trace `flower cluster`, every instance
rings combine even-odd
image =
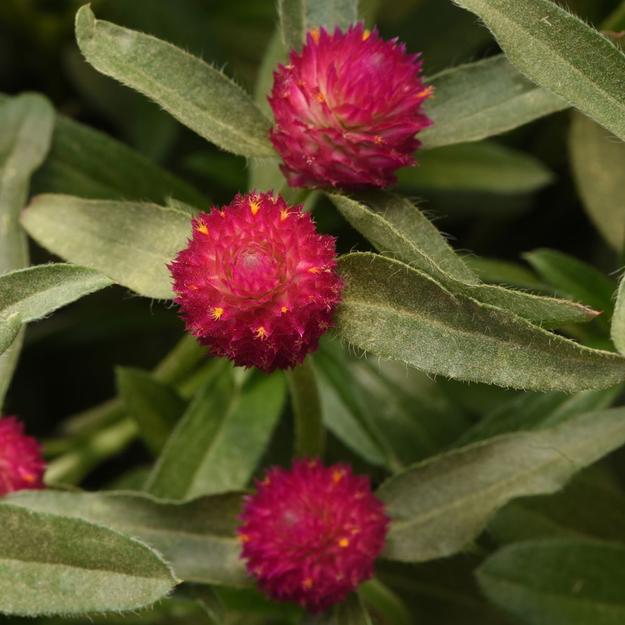
[[[43,477],[45,469],[45,465],[42,457],[40,445],[35,439],[24,434],[23,424],[14,417],[8,417],[0,418],[0,495],[4,495],[10,492],[27,489],[39,489],[44,488]]]
[[[318,234],[312,220],[299,206],[291,207],[281,198],[268,193],[238,194],[231,204],[199,215],[194,219],[192,237],[187,248],[180,252],[170,266],[179,305],[189,331],[218,356],[224,356],[243,366],[255,366],[265,371],[296,366],[308,353],[316,348],[320,337],[331,325],[333,311],[339,300],[342,283],[336,272],[335,241],[333,237]]]
[[[382,549],[389,522],[382,503],[372,494],[368,478],[354,475],[349,466],[341,464],[325,467],[317,460],[296,462],[290,471],[278,468],[271,469],[264,480],[257,485],[257,492],[246,499],[239,536],[243,546],[242,553],[249,571],[263,590],[276,599],[295,601],[310,611],[318,612],[343,599],[363,581],[372,576],[374,560]]]
[[[413,154],[420,144],[414,135],[432,123],[422,110],[423,102],[432,94],[432,88],[424,85],[421,76],[421,63],[417,54],[407,54],[404,45],[396,40],[384,41],[375,30],[365,30],[363,24],[356,24],[343,33],[337,28],[332,35],[323,29],[311,31],[301,52],[291,51],[288,65],[281,65],[274,75],[274,85],[269,101],[276,120],[270,138],[283,161],[282,170],[291,186],[316,187],[357,187],[364,186],[385,187],[395,182],[394,173],[398,168],[416,163]]]

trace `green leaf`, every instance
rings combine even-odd
[[[150,373],[138,369],[119,367],[116,370],[116,375],[118,392],[127,412],[137,423],[142,436],[151,451],[157,454],[161,452],[176,423],[186,408],[186,403],[174,389],[168,385],[155,379]]]
[[[244,91],[224,74],[201,60],[170,44],[155,38],[96,18],[87,4],[79,10],[76,16],[76,37],[80,48],[87,61],[100,72],[115,79],[149,97],[182,123],[206,139],[226,150],[245,156],[270,156],[274,153],[268,137],[270,122]]]
[[[11,347],[22,327],[21,318],[17,315],[13,315],[9,317],[0,317],[0,354],[2,354]]]
[[[342,339],[356,347],[386,358],[400,361],[433,374],[439,374],[458,379],[530,390],[559,390],[571,392],[593,388],[606,388],[625,380],[625,359],[611,353],[587,348],[535,326],[511,313],[476,301],[463,295],[451,293],[430,277],[399,262],[373,254],[356,253],[341,257],[338,268],[346,283],[342,302],[336,318],[337,329]]]
[[[625,580],[625,546],[621,544],[577,539],[554,539],[515,544],[501,549],[492,556],[478,569],[477,577],[482,590],[491,601],[517,617],[520,623],[531,625],[618,625],[625,621],[625,596],[622,591]]]
[[[547,284],[551,285],[556,291],[564,296],[573,298],[595,309],[603,311],[608,320],[612,315],[613,307],[613,296],[617,284],[611,279],[591,265],[559,251],[547,249],[537,249],[522,255]]]
[[[619,353],[625,354],[625,280],[621,279],[618,289],[615,307],[610,330],[611,338]]]
[[[448,556],[461,550],[480,533],[494,513],[511,499],[522,496],[553,493],[563,487],[576,471],[591,464],[625,443],[625,408],[615,408],[610,410],[588,413],[571,419],[553,428],[505,435],[449,452],[425,461],[390,479],[379,488],[378,494],[385,502],[392,521],[384,554],[387,558],[408,561],[423,561]]]
[[[31,174],[42,164],[50,145],[54,116],[54,110],[46,98],[35,94],[24,94],[16,97],[4,99],[0,102],[0,274],[24,267],[28,264],[28,253],[27,240],[19,221],[19,215],[27,200]],[[15,321],[0,334],[0,410],[20,353],[23,335],[18,331],[14,333]],[[12,335],[11,344],[2,345]]]
[[[284,377],[279,373],[268,376],[257,375],[240,390],[233,389],[232,372],[228,369],[215,380],[210,380],[194,400],[170,437],[148,481],[147,490],[155,496],[168,499],[179,500],[237,489],[246,486],[268,444],[284,404],[286,393]]]
[[[22,215],[22,223],[29,234],[45,248],[71,262],[85,266],[100,272],[114,281],[144,296],[161,299],[172,298],[171,278],[167,265],[174,257],[178,251],[184,248],[191,233],[191,221],[189,215],[172,208],[144,203],[89,200],[63,195],[42,195],[36,197]]]
[[[435,95],[425,104],[425,110],[433,122],[432,126],[418,135],[424,148],[428,149],[447,145],[481,140],[519,127],[541,117],[567,108],[566,102],[548,91],[537,86],[518,72],[502,54],[487,59],[446,70],[432,77],[429,82],[435,87]]]
[[[36,193],[65,193],[87,198],[148,201],[163,203],[170,197],[174,197],[198,207],[207,207],[207,199],[190,185],[167,172],[124,144],[104,134],[61,115],[57,115],[50,154],[33,179],[33,188]]]
[[[358,0],[278,0],[278,12],[280,19],[282,39],[287,50],[299,50],[305,41],[307,32],[315,28],[323,27],[331,33],[337,27],[344,30],[358,21]]]
[[[556,326],[571,322],[582,322],[594,318],[598,313],[576,303],[512,290],[500,286],[481,284],[473,273],[453,251],[433,225],[421,214],[418,208],[403,198],[378,192],[357,196],[366,203],[338,195],[330,195],[332,200],[352,226],[365,235],[380,252],[416,267],[434,278],[454,293],[460,293],[474,298],[481,302],[508,309],[529,320],[548,326]]]
[[[95,493],[48,491],[21,491],[10,496],[7,501],[36,511],[52,513],[85,520],[123,532],[144,541],[159,551],[167,561],[171,563],[177,576],[183,580],[201,583],[240,586],[249,584],[243,562],[240,558],[240,544],[236,534],[241,506],[241,495],[236,493],[207,497],[183,504],[160,502],[146,495],[123,493]]]
[[[550,0],[526,0],[521,3],[516,0],[454,0],[456,4],[478,15],[493,33],[510,62],[532,81],[558,95],[609,130],[622,140],[625,140],[625,56],[602,34]]]
[[[0,507],[0,523],[3,529],[0,539],[0,612],[20,616],[33,616],[59,614],[65,615],[95,612],[131,610],[147,606],[164,597],[171,591],[176,581],[167,565],[157,553],[141,542],[108,529],[81,520],[35,512],[4,503]]]
[[[510,148],[490,142],[453,145],[426,151],[420,156],[418,167],[400,169],[398,176],[400,186],[410,189],[419,189],[443,191],[463,191],[505,194],[519,194],[533,192],[549,184],[553,178],[551,172],[538,160],[528,155]]]
[[[322,457],[325,443],[325,431],[323,425],[321,402],[316,377],[315,371],[310,360],[306,360],[291,371],[286,372],[288,386],[294,418],[295,439],[294,452],[298,457],[309,458]]]
[[[625,167],[625,144],[592,120],[578,113],[574,113],[571,122],[569,145],[570,156],[575,182],[586,212],[602,236],[619,253],[625,244],[625,198],[622,193],[622,180],[619,174]]]
[[[515,262],[514,262],[471,255],[464,258],[465,263],[476,273],[481,280],[485,282],[526,289],[539,290],[549,290],[547,286],[537,278],[534,272]]]
[[[102,289],[112,284],[110,279],[94,270],[76,265],[57,263],[38,265],[0,275],[0,317],[7,317],[17,313],[24,323],[39,320],[60,308],[84,296]]]

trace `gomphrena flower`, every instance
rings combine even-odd
[[[272,468],[264,480],[257,484],[257,492],[246,499],[239,535],[248,570],[263,590],[275,599],[296,602],[312,612],[319,612],[342,600],[361,583],[372,576],[374,560],[382,549],[389,521],[381,501],[372,494],[368,478],[354,475],[349,466],[341,464],[325,467],[317,460],[296,461],[291,470]]]
[[[14,417],[0,417],[0,495],[4,495],[10,492],[27,489],[39,489],[44,488],[43,477],[45,469],[45,464],[43,460],[40,446],[37,440],[24,434],[23,424]]]
[[[291,207],[281,198],[268,193],[238,194],[231,204],[199,215],[193,220],[193,234],[187,248],[181,251],[169,266],[174,280],[174,289],[189,331],[217,355],[226,357],[243,366],[255,366],[266,371],[296,366],[311,351],[317,348],[319,338],[331,325],[333,311],[339,301],[342,283],[336,271],[335,238],[318,234],[309,215],[302,212],[301,206]]]
[[[323,29],[309,32],[301,54],[292,50],[288,65],[280,65],[274,76],[274,86],[269,100],[275,119],[275,125],[271,132],[271,141],[283,160],[282,170],[292,186],[385,187],[395,182],[394,172],[401,167],[415,164],[413,153],[421,145],[414,135],[432,123],[422,110],[422,104],[433,92],[422,81],[419,54],[406,54],[405,46],[396,39],[384,41],[375,30],[365,30],[363,24],[356,24],[343,33],[337,28],[332,35]]]

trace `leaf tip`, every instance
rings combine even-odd
[[[91,3],[88,3],[79,8],[76,14],[75,21],[75,32],[78,45],[82,48],[82,43],[85,42],[93,36],[95,31],[96,19],[91,7]]]

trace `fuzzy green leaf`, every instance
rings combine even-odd
[[[40,166],[49,150],[54,120],[54,110],[46,98],[35,94],[25,94],[12,98],[3,98],[0,104],[0,274],[24,267],[28,264],[28,250],[26,236],[19,222],[19,215],[27,200],[31,175]],[[23,333],[17,331],[13,336],[11,343],[0,349],[0,410],[20,353]],[[5,340],[13,332],[14,326],[1,333]]]
[[[465,191],[504,194],[519,194],[533,192],[549,184],[553,178],[551,172],[538,160],[526,154],[492,142],[453,145],[427,151],[420,155],[418,167],[401,169],[397,175],[400,186],[410,189],[422,189],[442,191]]]
[[[207,199],[190,185],[157,166],[139,153],[107,135],[59,114],[57,115],[50,154],[33,179],[34,193],[65,193],[87,198],[147,201],[165,203],[171,196],[201,208],[207,207]]]
[[[144,296],[161,299],[172,298],[171,279],[167,266],[179,250],[184,248],[191,233],[191,221],[189,215],[172,208],[159,206],[154,204],[100,200],[89,200],[63,195],[42,195],[36,197],[23,214],[22,223],[29,234],[45,248],[71,262],[85,266],[100,272],[114,281]]]
[[[84,296],[107,287],[112,283],[109,278],[91,269],[75,265],[55,263],[35,266],[0,275],[0,316],[8,317],[13,314],[18,314],[24,323],[41,319],[58,309]]]
[[[625,55],[602,34],[550,0],[454,0],[456,4],[478,15],[492,32],[511,63],[532,81],[558,95],[625,141]]]
[[[621,279],[618,289],[616,302],[613,316],[611,324],[611,337],[613,342],[620,354],[625,354],[625,279]]]
[[[503,548],[487,559],[477,571],[477,577],[482,590],[491,601],[517,618],[519,623],[534,625],[618,625],[625,622],[625,595],[622,588],[625,583],[625,546],[621,544],[579,539],[562,538],[520,543]]]
[[[11,347],[15,339],[22,327],[20,316],[15,314],[8,317],[0,317],[0,354],[2,354]]]
[[[138,369],[119,367],[116,371],[117,386],[119,395],[126,409],[127,414],[137,422],[141,435],[150,449],[157,454],[161,452],[177,421],[183,413],[186,407],[186,403],[172,387],[158,380],[148,372]]]
[[[432,126],[418,135],[426,149],[453,144],[476,141],[508,131],[541,117],[568,108],[566,102],[548,91],[537,86],[518,72],[502,54],[488,59],[446,70],[432,77],[429,82],[435,87],[435,95],[425,104],[425,109],[433,122]]]
[[[185,500],[193,497],[239,489],[246,486],[268,444],[285,401],[286,389],[284,378],[280,373],[253,379],[240,390],[234,388],[229,368],[215,380],[209,380],[181,419],[166,445],[148,481],[147,490],[157,497],[175,500]]]
[[[168,566],[157,553],[139,541],[105,528],[81,520],[32,511],[4,503],[0,507],[0,523],[3,529],[0,539],[0,612],[20,616],[32,616],[58,614],[64,615],[137,609],[151,604],[166,596],[174,586],[175,581]]]
[[[476,381],[508,387],[532,390],[559,390],[571,392],[592,388],[606,388],[625,380],[625,359],[612,353],[587,348],[544,330],[511,313],[462,295],[451,293],[427,275],[400,262],[369,253],[356,253],[341,257],[338,268],[346,283],[342,302],[337,315],[337,329],[343,339],[354,346],[380,356],[400,361],[430,373],[468,381]]]
[[[365,235],[380,252],[414,266],[430,275],[454,293],[460,293],[474,298],[481,302],[507,309],[529,320],[547,326],[556,326],[571,322],[582,322],[594,318],[598,313],[577,303],[511,290],[500,286],[481,284],[475,275],[453,251],[438,231],[411,202],[398,196],[377,192],[359,195],[363,202],[340,195],[330,195],[332,200],[352,226]]]
[[[153,37],[96,18],[87,4],[79,10],[76,16],[76,37],[80,48],[87,61],[99,71],[142,93],[157,103],[174,117],[201,136],[228,151],[245,156],[270,156],[274,153],[268,137],[270,123],[247,93],[221,72],[201,60],[170,44]]]
[[[494,513],[510,500],[522,496],[553,493],[560,489],[580,469],[593,463],[625,443],[625,408],[617,408],[604,411],[587,413],[552,428],[505,435],[455,450],[427,460],[392,478],[380,487],[377,494],[385,501],[389,515],[393,519],[384,554],[387,558],[407,561],[423,561],[448,556],[461,550],[480,533]]]
[[[22,506],[36,511],[47,512],[82,519],[114,529],[144,541],[159,551],[172,565],[177,576],[183,580],[209,584],[221,584],[239,586],[248,584],[243,563],[239,556],[240,544],[236,534],[241,506],[241,495],[234,493],[202,498],[185,504],[179,504],[160,502],[146,495],[123,493],[96,493],[49,491],[24,491],[11,495],[8,499],[11,504]]]
[[[625,143],[585,116],[575,112],[572,117],[569,144],[571,162],[576,184],[587,214],[606,241],[617,251],[621,251],[625,242],[625,197],[622,192],[622,178],[620,173],[625,167]]]

